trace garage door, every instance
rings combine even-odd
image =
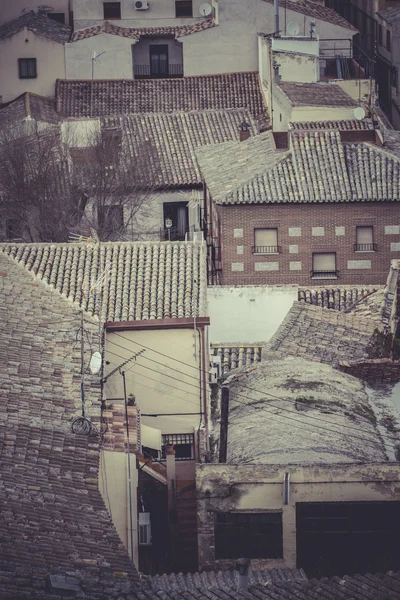
[[[296,503],[297,566],[304,569],[309,576],[325,576],[384,571],[400,568],[400,502],[338,502],[334,503]]]

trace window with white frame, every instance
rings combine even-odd
[[[313,268],[311,272],[312,277],[318,279],[324,279],[337,278],[338,273],[336,269],[336,253],[331,253],[324,252],[320,253],[313,253],[312,259],[313,261]]]
[[[356,242],[354,246],[354,250],[360,252],[368,252],[375,251],[376,247],[373,241],[373,226],[356,226]]]
[[[278,239],[278,228],[258,228],[254,230],[254,240],[253,253],[258,254],[273,254],[279,252]]]

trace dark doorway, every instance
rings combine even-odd
[[[163,207],[164,215],[164,220],[163,239],[172,241],[177,240],[185,240],[185,236],[188,231],[188,211],[187,202],[175,202],[173,203],[164,203]]]
[[[297,556],[297,568],[303,568],[309,577],[329,576],[371,572],[383,572],[400,569],[400,554],[398,550],[398,542],[400,534],[400,502],[346,502],[324,503],[296,503]]]
[[[149,49],[150,53],[150,73],[151,77],[168,77],[169,71],[168,45],[150,45]]]

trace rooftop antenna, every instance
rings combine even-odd
[[[98,61],[99,57],[105,53],[107,51],[100,52],[102,53],[97,53],[97,51],[94,51],[91,58],[92,68],[91,70],[92,74],[92,81],[94,78],[94,66],[97,61]],[[101,65],[100,61],[99,62]]]
[[[287,26],[287,35],[290,37],[295,37],[299,35],[300,28],[299,27],[298,23],[297,23],[293,21],[291,22],[289,22]]]

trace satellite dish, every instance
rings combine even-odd
[[[286,34],[291,37],[294,37],[298,35],[300,30],[299,25],[295,22],[289,22],[286,29]]]
[[[92,374],[98,374],[100,370],[102,362],[102,357],[100,352],[95,352],[92,356],[90,361],[89,368]]]
[[[205,3],[201,5],[199,9],[200,15],[205,17],[209,16],[212,12],[212,7],[210,4],[206,3]]]
[[[358,107],[354,110],[354,114],[353,112],[355,118],[360,121],[364,119],[366,114],[364,108],[360,107]]]

